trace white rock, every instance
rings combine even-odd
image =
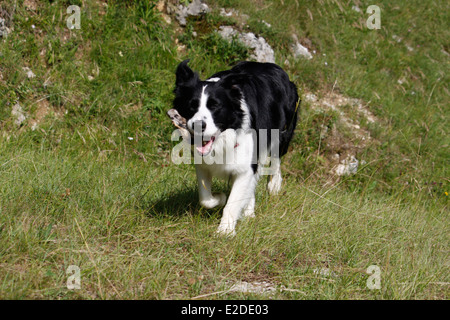
[[[341,161],[341,163],[336,167],[335,172],[338,176],[351,175],[356,174],[358,168],[359,162],[352,154],[351,156]]]
[[[312,102],[316,102],[318,99],[316,95],[312,93],[306,93],[304,97],[305,101]]]
[[[291,44],[290,49],[293,54],[295,58],[303,57],[309,60],[310,59],[314,58],[313,57],[307,48],[300,44],[296,35],[294,33],[292,36],[294,42],[295,43]]]
[[[361,10],[358,6],[354,5],[353,7],[352,5],[352,10],[356,11],[357,12],[361,12]]]
[[[6,20],[4,18],[0,18],[0,37],[6,38],[11,31],[7,26]]]
[[[29,67],[24,67],[22,68],[26,73],[28,78],[30,79],[35,77],[35,75]]]
[[[232,41],[233,37],[237,37],[246,47],[253,49],[253,53],[251,54],[251,58],[259,62],[275,62],[275,56],[274,51],[271,47],[266,41],[263,37],[258,37],[254,34],[250,32],[248,33],[240,33],[230,26],[221,26],[218,32],[225,40]]]
[[[256,37],[253,33],[245,33],[241,35],[240,39],[244,44],[250,48],[254,49],[251,58],[252,58],[259,62],[270,62],[275,63],[275,58],[274,51],[271,47],[266,41],[263,37]]]
[[[402,42],[403,39],[400,37],[396,35],[394,35],[393,34],[392,39],[399,43]]]
[[[229,9],[229,11],[226,11],[228,10],[224,8],[220,8],[220,15],[226,17],[230,17],[234,15],[232,14],[237,14],[236,10],[234,9]]]
[[[196,16],[210,12],[208,5],[207,5],[200,0],[194,0],[194,1],[190,3],[187,7],[180,4],[176,13],[176,17],[181,26],[185,26],[186,24],[186,20],[188,16]]]
[[[261,22],[267,26],[267,27],[271,28],[271,24],[270,24],[267,22],[263,20]]]
[[[238,32],[237,31],[232,28],[234,27],[228,26],[220,26],[219,29],[218,33],[224,38],[228,40],[231,40],[233,36],[238,34]]]
[[[18,126],[20,126],[26,119],[26,117],[22,108],[19,103],[16,103],[12,108],[11,115],[16,118],[15,119],[14,123]]]

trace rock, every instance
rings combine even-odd
[[[241,35],[240,40],[248,47],[253,49],[253,53],[250,57],[259,62],[270,62],[274,63],[275,61],[274,51],[271,47],[266,41],[263,37],[256,37],[254,33],[248,32],[250,33],[245,33]]]
[[[224,8],[220,8],[220,13],[218,13],[222,16],[226,17],[230,17],[234,15],[238,16],[238,12],[234,9],[228,9],[228,10]]]
[[[210,12],[210,10],[208,6],[200,0],[194,0],[194,1],[187,6],[187,7],[181,4],[177,7],[176,17],[178,21],[181,26],[185,26],[186,24],[186,19],[190,16],[196,16]]]
[[[156,9],[160,12],[164,12],[165,10],[165,4],[164,0],[160,0],[156,5]]]
[[[352,155],[341,161],[341,163],[336,167],[335,172],[335,173],[340,176],[357,174],[356,173],[359,165],[359,161]]]
[[[228,40],[231,40],[233,36],[237,35],[239,33],[230,26],[220,26],[219,29],[218,33],[224,38]]]
[[[271,28],[271,24],[270,24],[264,20],[260,21],[269,28]]]
[[[316,102],[318,99],[316,95],[312,93],[306,93],[304,96],[305,101],[312,102]]]
[[[352,5],[352,10],[357,12],[361,12],[361,10],[358,6],[354,5],[353,7]]]
[[[22,68],[24,72],[26,72],[28,78],[31,79],[35,77],[36,77],[36,76],[29,67],[24,67]]]
[[[167,15],[163,13],[161,13],[161,15],[163,19],[167,24],[171,24],[172,22],[171,18]]]
[[[400,37],[396,35],[392,35],[392,39],[396,41],[398,43],[402,42],[403,38]]]
[[[189,4],[187,8],[188,10],[188,14],[194,16],[210,12],[208,5],[207,5],[200,0],[194,0],[193,2]]]
[[[232,8],[227,9],[223,8],[220,8],[220,12],[219,14],[224,17],[232,17],[236,18],[236,22],[242,27],[246,24],[250,17],[249,16],[245,14],[241,14],[239,11]]]
[[[16,103],[12,108],[11,114],[15,119],[14,123],[18,126],[20,127],[22,124],[26,119],[26,117],[22,108],[19,103]]]
[[[23,5],[26,9],[32,11],[36,11],[37,9],[37,1],[33,0],[24,0]]]
[[[254,34],[250,32],[248,33],[240,33],[230,26],[221,26],[218,32],[225,40],[231,41],[235,36],[240,41],[247,47],[253,49],[253,53],[251,54],[251,58],[259,62],[270,62],[275,63],[275,58],[274,51],[271,47],[266,41],[263,37],[258,37]]]
[[[2,38],[6,38],[11,31],[10,28],[8,28],[6,21],[4,18],[0,18],[0,37]]]
[[[300,44],[300,43],[298,40],[296,35],[293,35],[292,37],[294,41],[294,42],[290,47],[291,51],[293,54],[295,58],[303,57],[309,60],[310,59],[314,58],[313,57],[307,48]]]

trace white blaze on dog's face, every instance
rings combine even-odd
[[[215,142],[216,137],[220,132],[220,131],[215,124],[211,111],[207,108],[208,95],[205,91],[207,85],[202,86],[202,90],[197,111],[187,122],[187,126],[189,131],[194,135],[194,144],[197,150],[200,154],[204,156],[208,154],[212,151],[214,140]]]
[[[207,85],[203,86],[199,102],[198,111],[188,120],[187,125],[189,130],[193,133],[197,133],[201,131],[205,140],[210,138],[219,132],[219,130],[215,124],[211,111],[208,109],[207,104],[209,96],[205,91]],[[194,130],[194,124],[202,124],[202,130],[198,130]]]

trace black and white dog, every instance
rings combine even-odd
[[[189,59],[179,63],[176,72],[176,86],[174,90],[175,96],[173,107],[184,120],[194,154],[202,160],[196,164],[200,204],[207,208],[225,205],[218,233],[234,236],[236,223],[241,216],[250,217],[254,216],[256,186],[265,164],[270,163],[268,189],[271,194],[277,194],[281,187],[280,157],[286,153],[297,122],[297,113],[300,102],[296,86],[290,81],[288,76],[278,65],[270,63],[241,62],[230,70],[219,72],[204,81],[188,66]],[[212,176],[231,180],[232,186],[231,192],[227,201],[225,194],[211,192]]]

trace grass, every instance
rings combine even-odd
[[[365,30],[365,14],[351,10],[352,3],[320,0],[309,5],[299,1],[247,1],[221,0],[210,4],[214,11],[204,19],[190,19],[184,33],[165,22],[150,1],[110,2],[107,7],[96,1],[85,1],[80,30],[67,30],[65,23],[67,1],[39,2],[36,10],[26,9],[19,0],[14,15],[14,31],[0,45],[0,299],[186,299],[206,295],[206,299],[263,299],[269,296],[249,293],[220,293],[238,281],[268,281],[279,289],[270,297],[276,299],[448,299],[448,181],[448,56],[448,3],[409,1],[407,7],[379,1],[382,12],[382,30]],[[307,102],[302,105],[301,118],[291,152],[285,157],[282,195],[269,197],[262,179],[257,192],[256,218],[239,222],[234,239],[214,235],[221,216],[221,208],[208,210],[199,207],[193,166],[174,166],[170,160],[172,127],[164,113],[170,108],[176,63],[189,57],[192,65],[204,77],[246,58],[249,52],[238,43],[228,44],[211,32],[216,25],[228,22],[215,11],[220,6],[233,7],[249,15],[249,29],[262,34],[275,49],[278,63],[284,66],[301,91],[321,94],[332,89],[365,101],[381,122],[372,125],[361,122],[377,142],[357,153],[366,163],[356,174],[331,182],[326,157],[334,151],[321,138],[319,125],[338,126],[338,116],[331,112],[316,112]],[[312,60],[294,60],[288,50],[292,31],[301,39],[309,39],[317,53]],[[368,290],[366,269],[372,264],[381,268],[381,290]],[[73,264],[81,269],[81,290],[68,290],[66,269]],[[15,124],[10,109],[18,102],[29,117],[20,128]],[[37,77],[28,79],[21,68],[28,65]],[[215,189],[229,191],[228,183],[215,181]],[[369,2],[361,1],[355,3],[364,11]],[[401,44],[392,39],[392,34],[403,38]],[[175,39],[187,47],[177,50]],[[31,129],[33,121],[39,122],[35,130]],[[263,18],[272,28],[260,23]],[[239,24],[230,17],[228,23]],[[414,46],[410,52],[404,44]]]
[[[24,151],[12,160],[1,156],[3,182],[1,214],[2,298],[81,298],[168,299],[187,298],[222,290],[229,281],[267,281],[303,292],[277,292],[276,299],[342,299],[365,298],[401,299],[418,298],[444,298],[446,293],[441,283],[447,281],[448,274],[444,269],[447,234],[445,230],[446,216],[443,208],[432,208],[418,204],[406,207],[398,199],[376,196],[361,197],[338,189],[325,190],[287,178],[285,191],[288,196],[270,197],[261,185],[258,191],[257,219],[239,223],[237,236],[232,239],[216,237],[215,233],[220,217],[220,210],[202,210],[197,203],[194,172],[186,168],[168,166],[164,171],[139,161],[124,161],[118,157],[112,157],[106,162],[98,161],[98,156],[86,153],[75,156],[50,151]],[[81,268],[82,290],[70,291],[65,288],[65,271],[70,264]],[[366,289],[366,268],[374,263],[382,269],[382,291]],[[331,270],[338,276],[327,278],[313,272],[325,268]],[[219,298],[259,298],[256,296],[233,293]],[[226,189],[226,184],[216,187]]]

